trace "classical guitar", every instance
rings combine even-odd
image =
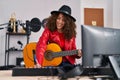
[[[78,50],[63,51],[60,49],[62,48],[58,47],[60,46],[55,43],[51,43],[47,45],[47,48],[45,52],[42,66],[44,67],[47,66],[58,66],[62,61],[62,56],[73,55],[78,53]],[[36,43],[30,43],[26,45],[23,51],[23,56],[26,68],[27,67],[34,67],[34,61],[35,63],[34,59],[34,55],[35,53],[34,50],[35,52]]]

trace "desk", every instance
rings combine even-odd
[[[56,76],[12,76],[12,70],[1,70],[0,73],[0,80],[58,80],[60,79]],[[77,76],[74,78],[70,78],[67,80],[94,80],[89,78],[91,77],[86,76]]]

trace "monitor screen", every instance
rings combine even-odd
[[[95,55],[107,55],[105,56],[114,55],[120,55],[120,29],[109,28],[101,27],[91,26],[85,25],[81,25],[82,33],[82,50],[83,54],[82,63],[84,67],[93,67],[94,65],[93,60]]]

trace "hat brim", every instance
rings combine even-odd
[[[75,23],[76,19],[70,15],[62,11],[52,11],[51,14],[58,13],[62,13],[68,16],[74,20]]]

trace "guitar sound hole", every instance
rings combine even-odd
[[[46,60],[50,60],[49,61],[53,59],[52,53],[54,53],[50,50],[48,50],[46,51],[44,56]]]

